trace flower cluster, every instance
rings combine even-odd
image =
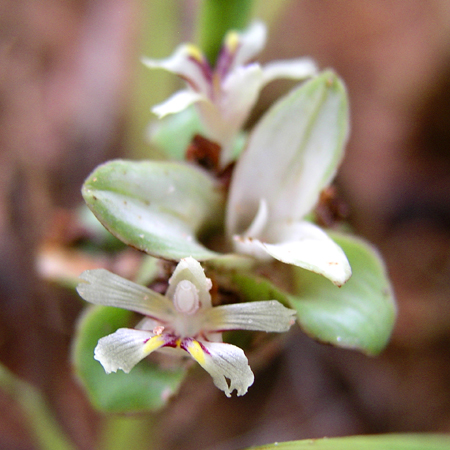
[[[83,194],[89,206],[108,229],[125,242],[154,256],[180,261],[169,281],[168,291],[163,295],[101,269],[82,273],[78,293],[88,302],[135,311],[145,316],[134,329],[122,328],[98,341],[94,355],[108,373],[121,369],[127,373],[151,352],[163,349],[190,356],[209,372],[216,386],[228,396],[235,390],[242,396],[255,379],[244,352],[236,346],[222,342],[222,332],[230,330],[248,330],[285,333],[294,322],[295,311],[274,300],[216,306],[211,304],[211,280],[207,278],[198,260],[223,261],[227,258],[197,242],[196,233],[209,222],[224,225],[226,237],[234,254],[228,254],[229,261],[267,261],[273,259],[321,274],[337,286],[342,286],[351,276],[351,269],[345,253],[310,217],[322,191],[332,180],[342,159],[348,134],[348,111],[345,88],[337,76],[329,70],[318,74],[314,62],[306,58],[273,62],[263,66],[250,60],[264,47],[266,31],[263,24],[256,22],[244,33],[228,32],[214,69],[197,48],[189,44],[181,45],[170,58],[162,60],[142,59],[147,66],[172,71],[187,81],[187,89],[178,92],[152,110],[160,117],[179,112],[194,103],[210,139],[221,145],[220,164],[222,168],[233,160],[232,147],[237,134],[242,128],[264,85],[276,78],[311,79],[294,89],[271,107],[249,134],[245,150],[236,163],[227,194],[217,187],[217,180],[208,173],[186,163],[114,161],[101,167],[85,183]]]
[[[327,187],[334,177],[343,154],[348,132],[345,90],[335,74],[329,71],[318,75],[304,86],[297,89],[270,109],[251,132],[244,152],[239,159],[233,172],[227,203],[225,225],[227,237],[236,253],[252,256],[258,260],[266,261],[272,258],[316,272],[328,278],[339,287],[351,277],[351,268],[343,251],[321,228],[306,219],[317,203],[321,191]],[[313,76],[317,71],[314,62],[307,58],[272,62],[265,66],[249,61],[264,47],[266,30],[262,23],[256,22],[241,34],[232,31],[227,34],[215,68],[211,68],[200,50],[189,44],[181,45],[170,58],[162,60],[142,59],[151,68],[162,68],[174,72],[187,81],[188,89],[177,92],[165,102],[154,107],[153,111],[160,116],[180,111],[195,102],[211,138],[221,144],[221,162],[226,165],[231,159],[231,143],[237,132],[243,125],[263,86],[274,79],[284,77],[300,79]]]
[[[256,62],[250,62],[264,47],[266,36],[266,29],[263,23],[255,22],[243,34],[232,31],[227,33],[215,67],[211,67],[206,58],[198,48],[191,44],[184,44],[178,47],[170,58],[160,60],[142,58],[143,63],[150,68],[162,68],[178,75],[187,82],[187,89],[179,91],[163,103],[153,107],[152,111],[160,117],[179,112],[195,103],[210,139],[221,145],[221,165],[224,166],[232,160],[232,143],[237,133],[243,126],[263,87],[277,78],[303,79],[318,72],[315,64],[310,58],[302,58],[284,61],[275,61],[263,66]]]

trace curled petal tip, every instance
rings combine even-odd
[[[249,387],[254,383],[254,375],[248,363],[248,361],[242,349],[230,344],[221,343],[205,342],[200,343],[197,341],[193,340],[187,345],[186,349],[191,355],[211,376],[215,385],[224,392],[227,397],[230,397],[232,392],[236,390],[238,396],[245,395]]]

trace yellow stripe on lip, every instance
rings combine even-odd
[[[195,340],[193,340],[187,345],[187,349],[190,354],[199,364],[203,366],[205,363],[205,352],[203,348],[199,342]]]
[[[148,354],[161,347],[165,344],[166,344],[166,339],[161,335],[156,335],[149,339],[144,345],[144,349],[143,349],[146,354]]]

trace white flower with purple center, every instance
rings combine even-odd
[[[222,149],[220,162],[222,167],[229,163],[232,159],[233,142],[236,135],[242,128],[263,87],[271,81],[280,78],[303,79],[313,75],[318,71],[315,64],[310,58],[301,58],[283,61],[274,61],[263,66],[255,62],[249,62],[264,48],[266,37],[266,28],[262,22],[254,22],[243,34],[232,31],[227,33],[215,67],[212,68],[206,58],[198,48],[190,44],[183,44],[176,49],[172,56],[166,59],[158,60],[147,58],[142,58],[143,63],[150,68],[161,68],[177,74],[187,82],[187,89],[179,91],[164,102],[153,107],[152,111],[160,118],[170,114],[180,112],[195,103],[201,119],[208,133],[207,137],[221,145]]]
[[[77,291],[83,299],[91,303],[122,308],[139,313],[145,316],[134,329],[122,328],[99,340],[94,352],[94,358],[100,362],[107,373],[115,372],[120,369],[127,373],[139,362],[155,350],[170,348],[181,354],[187,353],[205,369],[212,377],[215,385],[229,397],[235,389],[238,396],[245,394],[254,381],[254,377],[243,350],[233,345],[222,342],[222,332],[230,330],[245,330],[275,332],[287,332],[295,320],[295,311],[287,308],[275,300],[233,304],[212,307],[210,291],[212,285],[211,280],[207,278],[199,262],[189,256],[180,261],[169,281],[169,286],[165,295],[161,294],[102,269],[90,270],[83,272]]]

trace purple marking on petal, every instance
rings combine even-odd
[[[230,52],[227,46],[225,45],[221,48],[217,62],[215,68],[215,72],[218,76],[221,82],[228,74],[230,67],[234,59],[234,57],[241,44],[239,43],[237,47],[235,48],[234,52]]]
[[[190,343],[191,344],[193,342],[197,342],[200,346],[202,348],[203,352],[209,355],[210,355],[210,353],[208,349],[203,345],[201,341],[188,337],[182,340],[180,344],[180,348],[181,348],[187,352],[189,353],[188,348]]]
[[[209,351],[202,343],[203,342],[197,341],[201,347],[204,352],[205,353],[209,355],[211,355]]]
[[[162,336],[165,342],[162,346],[163,347],[171,347],[175,348],[178,346],[177,343],[178,337],[174,335],[168,334],[162,333],[164,334],[158,335],[156,334],[150,338],[148,338],[143,341],[143,345],[144,345],[151,339],[156,336]]]
[[[171,341],[167,343],[162,346],[165,347],[177,348],[177,345],[176,341]]]
[[[194,339],[190,338],[184,338],[180,343],[180,348],[188,352],[187,348],[191,342],[193,342]]]
[[[164,347],[178,348],[178,337],[174,335],[164,335],[164,340],[165,338],[166,342],[163,346]]]
[[[202,58],[202,61],[200,61],[194,57],[189,55],[188,59],[197,65],[200,69],[206,81],[210,84],[212,83],[212,77],[213,75],[212,70],[209,64],[206,60]],[[196,92],[200,92],[200,91],[199,87],[195,85],[195,83],[192,79],[188,79],[182,76],[181,76]]]

